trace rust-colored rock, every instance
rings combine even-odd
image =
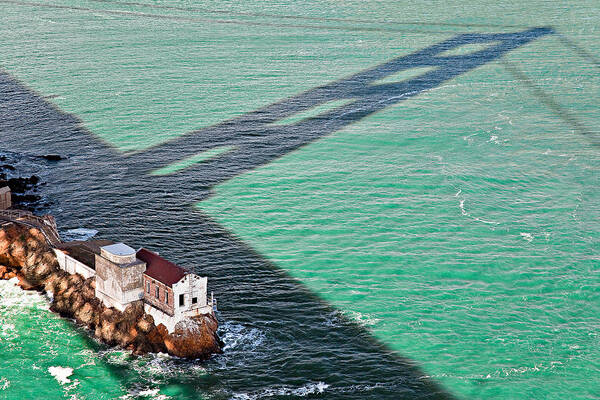
[[[93,331],[95,336],[106,343],[132,350],[135,354],[143,354],[149,352],[167,352],[172,355],[184,358],[196,358],[205,359],[214,354],[221,353],[222,344],[216,333],[218,322],[213,316],[207,315],[183,321],[176,326],[174,331],[171,335],[163,324],[155,325],[153,317],[145,313],[142,301],[132,303],[122,312],[112,308],[105,307],[95,296],[95,282],[93,278],[85,279],[79,275],[71,274],[59,269],[55,254],[47,244],[43,235],[38,229],[26,227],[16,224],[9,224],[0,229],[0,279],[18,278],[20,287],[29,290],[34,289],[50,293],[52,298],[51,309],[63,316],[71,318]]]
[[[180,357],[197,358],[207,358],[212,354],[222,352],[219,338],[210,327],[211,322],[207,321],[211,318],[205,317],[198,317],[192,319],[181,321],[176,325],[173,333],[166,336],[164,342],[169,354]]]
[[[16,276],[17,277],[19,281],[19,285],[22,289],[27,290],[31,290],[35,289],[35,285],[28,281],[21,273],[17,273]]]

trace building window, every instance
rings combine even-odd
[[[147,286],[147,293],[150,294],[150,289],[151,291],[150,287],[150,283],[148,281]]]
[[[179,297],[179,305],[180,307],[184,306],[184,294],[180,294]]]
[[[197,297],[193,297],[192,300],[192,304],[197,304]]]
[[[169,294],[168,291],[165,291],[165,303],[169,304],[168,303]]]
[[[155,290],[155,295],[158,300],[159,297],[159,287],[157,286]]]

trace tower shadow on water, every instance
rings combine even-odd
[[[209,196],[213,187],[238,175],[258,167],[385,108],[417,95],[487,63],[498,59],[508,52],[553,32],[552,28],[535,28],[513,33],[462,34],[428,47],[216,125],[192,132],[143,151],[124,154],[100,141],[75,117],[58,110],[39,95],[4,72],[0,72],[0,148],[27,154],[56,153],[71,155],[69,159],[52,165],[48,171],[46,192],[54,202],[53,210],[62,226],[89,226],[133,244],[157,248],[167,257],[183,265],[195,265],[209,280],[214,291],[219,294],[221,315],[227,322],[262,332],[264,339],[259,347],[232,351],[208,363],[209,377],[180,384],[183,396],[193,398],[200,392],[223,396],[233,392],[258,393],[266,387],[293,386],[322,381],[329,385],[326,398],[368,398],[387,399],[412,398],[452,398],[449,394],[415,365],[373,338],[368,330],[336,314],[335,309],[196,208],[194,204]],[[416,68],[427,68],[422,75],[394,82],[393,75]],[[488,45],[482,49],[466,54],[447,54],[463,46],[473,44]],[[194,157],[216,149],[212,156],[194,163]],[[321,111],[306,118],[293,118],[316,109]]]

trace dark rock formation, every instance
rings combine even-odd
[[[39,183],[40,179],[37,175],[33,175],[29,177],[24,177],[12,178],[5,180],[0,181],[0,186],[9,186],[12,192],[17,193],[25,193],[26,191],[34,189],[37,184]]]
[[[17,169],[12,165],[7,163],[0,165],[0,187],[8,186],[12,194],[11,199],[14,208],[18,208],[33,212],[38,211],[44,207],[42,203],[42,197],[38,193],[39,186],[43,184],[38,175],[24,176],[19,176]],[[0,161],[6,161],[6,156],[1,156]]]
[[[161,324],[155,326],[153,317],[145,313],[142,302],[136,302],[127,307],[124,312],[105,307],[95,296],[95,282],[93,278],[85,279],[77,274],[71,274],[59,269],[55,255],[47,244],[43,235],[38,229],[30,228],[15,224],[9,224],[0,229],[0,279],[18,278],[20,286],[26,290],[35,290],[51,294],[52,299],[51,310],[65,317],[72,318],[82,325],[90,329],[97,338],[108,344],[132,350],[136,354],[151,352],[165,352],[178,357],[198,359],[208,359],[212,354],[221,353],[222,343],[216,334],[217,322],[213,316],[209,315],[186,320],[177,324],[173,333],[169,334],[165,326]]]
[[[46,154],[48,155],[43,155],[37,157],[50,161],[58,161],[66,159],[67,158],[57,154]]]

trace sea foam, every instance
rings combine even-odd
[[[77,240],[87,240],[95,236],[98,232],[97,230],[93,229],[79,228],[74,229],[70,229],[65,232],[61,233],[62,238],[68,241]]]
[[[73,369],[68,367],[52,366],[48,368],[48,371],[60,384],[64,385],[70,383],[72,382],[69,378],[72,374],[73,373]]]

